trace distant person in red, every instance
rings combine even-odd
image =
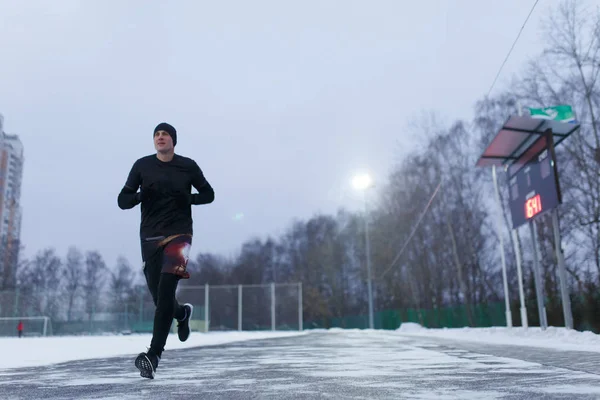
[[[18,337],[20,338],[22,337],[23,329],[23,322],[21,321],[19,321],[17,328],[18,333]]]

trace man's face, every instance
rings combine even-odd
[[[172,139],[170,135],[165,131],[161,130],[154,133],[154,142],[155,148],[158,152],[165,153],[170,152],[174,148]]]

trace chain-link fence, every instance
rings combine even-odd
[[[92,302],[84,296],[78,296],[72,302],[64,293],[57,298],[54,293],[28,293],[20,289],[0,291],[0,320],[6,327],[0,330],[0,336],[17,335],[17,320],[29,317],[24,324],[24,335],[34,335],[41,334],[38,321],[34,326],[32,317],[49,317],[52,328],[50,334],[56,335],[118,333],[152,333],[155,309],[152,298],[146,287],[138,287],[129,293],[118,296],[103,294]],[[233,330],[302,330],[302,283],[273,283],[254,285],[211,285],[191,286],[182,284],[178,287],[177,298],[181,304],[190,303],[195,307],[191,323],[192,330],[201,332]],[[177,327],[175,322],[171,328]]]
[[[191,323],[192,330],[197,332],[220,331],[283,330],[297,330],[323,328],[367,329],[368,325],[368,315],[351,315],[303,321],[302,283],[278,284],[255,285],[208,285],[192,286],[183,284],[178,287],[177,298],[180,303],[190,303],[195,307]],[[58,303],[61,307],[56,307],[56,299],[52,299],[53,293],[30,293],[18,290],[0,291],[0,336],[16,336],[19,321],[23,321],[23,336],[54,335],[79,335],[111,333],[152,333],[155,309],[153,301],[146,287],[141,285],[127,295],[118,297],[104,293],[101,300],[91,304],[82,295],[76,299],[71,310],[67,308],[70,300],[62,294]],[[506,326],[503,303],[491,303],[472,306],[472,323],[470,323],[465,305],[429,310],[420,309],[380,310],[374,314],[375,329],[397,329],[403,322],[415,322],[429,328],[448,328],[468,326]],[[176,322],[171,329],[176,330]],[[41,317],[49,317],[48,321]]]
[[[302,288],[301,283],[282,284],[242,285],[223,285],[181,286],[178,297],[180,302],[189,302],[194,305],[194,319],[199,318],[205,323],[205,314],[209,316],[207,325],[201,326],[205,330],[215,331],[232,330],[302,330]]]

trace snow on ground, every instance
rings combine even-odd
[[[432,337],[492,344],[539,347],[544,348],[549,348],[557,350],[574,351],[600,352],[600,335],[588,331],[582,332],[562,327],[548,327],[545,331],[538,327],[521,328],[523,327],[457,328],[428,329],[414,323],[404,323],[395,331],[400,335],[417,337]]]
[[[149,347],[151,338],[151,334],[134,334],[130,335],[98,336],[68,336],[44,337],[0,338],[0,345],[3,350],[0,359],[0,369],[41,366],[69,361],[98,358],[107,358],[115,356],[135,356]],[[284,337],[304,334],[307,332],[291,331],[249,331],[239,332],[226,332],[192,333],[186,342],[180,342],[175,334],[169,334],[165,348],[165,352],[176,349],[215,345],[250,340]]]
[[[470,400],[560,398],[582,400],[600,398],[600,375],[571,368],[562,361],[554,362],[553,355],[548,355],[548,361],[527,359],[547,353],[545,349],[511,349],[510,354],[495,355],[434,343],[430,339],[404,336],[395,331],[332,330],[303,336],[291,336],[282,340],[253,341],[228,345],[223,348],[203,348],[171,354],[161,364],[156,379],[150,382],[141,378],[133,365],[132,358],[112,360],[89,360],[44,368],[0,371],[0,399],[106,399],[133,400],[142,397],[147,400],[162,400],[168,398],[207,398],[224,397],[247,398],[329,398],[364,399],[395,398],[429,400],[458,399]],[[221,333],[207,334],[215,337]]]
[[[166,346],[166,350],[215,345],[250,340],[273,338],[324,332],[332,333],[341,332],[358,332],[366,337],[370,335],[383,335],[392,340],[397,336],[416,337],[430,337],[492,344],[549,348],[557,350],[600,352],[600,336],[591,332],[581,332],[564,328],[550,327],[543,332],[539,327],[521,328],[494,327],[490,328],[461,328],[427,329],[413,323],[404,323],[396,331],[370,330],[344,330],[340,328],[309,330],[303,332],[293,331],[214,332],[204,333],[193,333],[185,343],[181,343],[173,333],[169,336]],[[3,350],[3,355],[0,359],[0,369],[46,365],[68,361],[119,356],[134,356],[148,348],[151,338],[150,334],[132,335],[44,337],[0,338],[0,344]]]

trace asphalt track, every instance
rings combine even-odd
[[[133,364],[135,356],[70,362],[44,367],[12,369],[0,371],[0,399],[146,399],[150,400],[185,399],[458,399],[600,399],[600,353],[569,352],[513,346],[485,345],[437,339],[406,337],[390,332],[372,333],[358,331],[313,333],[300,336],[248,341],[216,346],[174,350],[165,353],[154,380],[142,379]]]

